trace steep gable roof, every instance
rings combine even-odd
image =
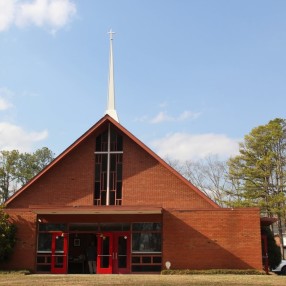
[[[161,158],[148,147],[126,129],[119,123],[111,117],[109,115],[105,115],[87,131],[72,144],[64,151],[58,156],[47,166],[38,174],[6,201],[5,205],[8,207],[11,202],[21,194],[43,175],[60,161],[72,151],[80,144],[91,134],[95,131],[105,127],[107,123],[110,123],[117,127],[120,131],[128,137],[145,151],[157,161],[166,168],[187,185],[196,193],[211,205],[212,207],[219,208],[219,206],[204,194],[196,187],[175,170]]]

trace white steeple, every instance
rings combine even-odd
[[[113,40],[113,34],[115,34],[111,29],[108,33],[110,38],[110,49],[109,68],[109,72],[108,91],[108,98],[106,114],[110,115],[110,116],[118,122],[119,122],[116,110],[115,109],[115,101],[114,82],[113,62],[113,48],[112,44]]]

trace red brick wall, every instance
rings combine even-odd
[[[123,205],[145,205],[160,206],[166,208],[212,208],[209,202],[208,202],[194,191],[190,187],[152,157],[147,154],[144,150],[128,138],[124,138],[123,171],[123,176],[124,180],[123,185]]]
[[[170,260],[172,269],[220,269],[224,268],[229,269],[262,269],[261,243],[260,228],[260,218],[258,209],[238,209],[232,210],[227,209],[183,211],[177,210],[169,211],[165,211],[163,215],[163,263]]]
[[[35,270],[35,257],[37,241],[36,232],[36,215],[28,211],[23,209],[18,210],[5,210],[9,215],[12,223],[16,224],[17,229],[16,236],[16,242],[11,259],[7,262],[0,264],[0,269],[15,270]]]
[[[128,206],[129,205],[156,206],[178,208],[210,208],[213,206],[201,196],[191,189],[191,187],[181,180],[125,135],[124,140],[123,169],[123,200],[122,205]],[[49,205],[93,205],[94,179],[94,167],[95,135],[91,135],[84,141],[43,175],[10,203],[8,207],[15,208],[23,208],[32,205],[48,204]]]
[[[9,204],[9,207],[16,208],[14,207],[21,208],[27,207],[30,205],[48,204],[55,205],[93,205],[94,177],[94,138],[91,136],[80,145],[74,149],[66,156],[43,175]]]

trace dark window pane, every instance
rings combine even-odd
[[[123,151],[123,141],[122,136],[118,134],[117,139],[117,151]]]
[[[102,151],[101,148],[101,136],[100,134],[97,138],[96,136],[96,151]]]
[[[37,258],[37,263],[40,264],[46,264],[51,263],[51,256],[50,256],[51,254],[47,255],[38,255]]]
[[[122,164],[117,164],[117,179],[118,181],[122,181]]]
[[[106,205],[106,191],[101,191],[101,205]]]
[[[161,229],[161,223],[134,223],[132,226],[133,231],[160,231]]]
[[[130,224],[128,223],[123,223],[122,225],[122,229],[123,231],[130,230]]]
[[[103,172],[107,172],[107,154],[102,154],[102,170]]]
[[[109,192],[110,194],[110,199],[109,204],[111,205],[115,205],[115,191],[111,191]]]
[[[121,255],[127,255],[127,237],[125,236],[119,236],[118,239],[118,254]]]
[[[116,138],[117,140],[116,136],[117,138],[115,131],[112,129],[110,129],[110,141],[112,144],[113,146],[115,142],[116,144]]]
[[[96,164],[95,167],[95,181],[100,181],[100,166],[101,168],[100,164]]]
[[[121,231],[130,230],[130,224],[128,223],[101,223],[100,226],[100,231]]]
[[[160,272],[161,270],[161,266],[157,265],[133,265],[132,268],[132,272]]]
[[[142,259],[142,263],[149,263],[150,265],[151,261],[151,257],[149,256],[143,256]]]
[[[110,171],[115,172],[116,170],[116,154],[111,154],[110,157]]]
[[[37,272],[51,272],[51,265],[37,265]]]
[[[116,198],[118,199],[122,199],[122,183],[121,182],[117,182],[116,193]]]
[[[103,237],[102,240],[102,246],[101,255],[109,255],[110,253],[110,239],[107,235],[107,237]]]
[[[95,199],[99,199],[100,197],[100,182],[95,182]]]
[[[69,229],[71,231],[97,231],[98,229],[98,224],[96,223],[80,223],[76,224],[70,224]]]
[[[107,147],[108,143],[107,145],[108,139],[108,133],[107,131],[103,133],[101,137],[102,137],[101,151],[107,151]]]
[[[46,223],[48,224],[42,223],[40,223],[39,226],[39,231],[65,231],[67,229],[67,225],[65,224],[54,224]]]
[[[38,251],[51,251],[52,243],[52,234],[50,233],[39,233],[38,240]]]
[[[103,178],[101,184],[102,191],[103,190],[107,190],[107,174],[105,171],[103,174],[102,172],[102,176]]]
[[[142,232],[144,233],[133,233],[132,238],[132,251],[135,252],[161,252],[161,233]]]
[[[162,257],[158,257],[160,256],[156,257],[153,257],[153,263],[162,263]]]
[[[140,257],[132,257],[132,263],[138,263],[136,264],[140,263]]]
[[[115,172],[111,172],[110,175],[109,189],[111,190],[115,190]]]
[[[64,237],[63,237],[59,235],[60,236],[56,236],[56,247],[55,252],[63,252],[64,248],[63,250],[64,246]]]

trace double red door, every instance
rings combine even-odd
[[[97,273],[102,274],[109,274],[116,273],[121,274],[130,273],[130,232],[122,232],[110,233],[106,232],[101,234],[98,238],[97,252],[98,256],[97,257]]]

